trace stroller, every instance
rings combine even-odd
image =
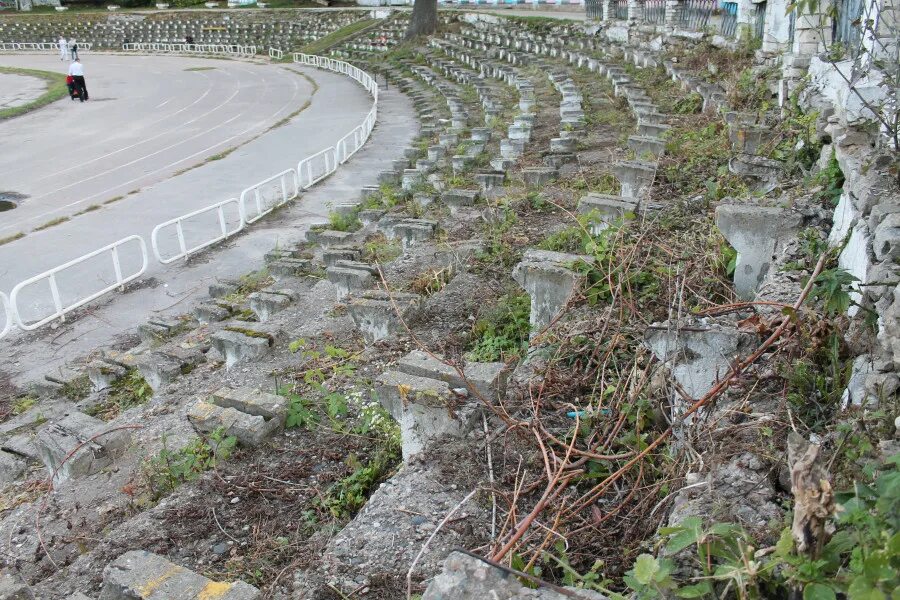
[[[70,75],[66,77],[66,83],[70,97],[73,101],[79,97],[79,91],[74,82],[74,77]]]

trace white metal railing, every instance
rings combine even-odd
[[[366,72],[346,62],[326,57],[293,53],[294,62],[343,74],[357,81],[373,98],[372,107],[362,123],[338,140],[336,144],[300,160],[296,169],[288,169],[245,189],[239,199],[231,199],[216,203],[157,225],[151,233],[151,246],[156,259],[163,264],[168,264],[191,255],[235,235],[276,208],[299,196],[300,192],[326,178],[363,147],[377,122],[378,88],[376,80]],[[133,235],[19,283],[12,291],[8,299],[1,293],[0,298],[8,318],[0,333],[0,339],[15,325],[24,330],[34,330],[57,318],[63,319],[66,314],[145,274],[148,262],[147,245],[140,236]],[[67,306],[63,306],[56,278],[57,274],[106,252],[111,252],[116,282]],[[45,279],[48,283],[54,308],[53,313],[34,322],[25,324],[18,306],[19,295],[22,290]],[[152,44],[125,44],[123,50],[196,54],[227,54],[250,55],[256,53],[256,47],[202,44]],[[208,213],[215,213],[218,223],[215,235],[189,247],[185,235],[185,225]],[[140,270],[123,277],[119,259],[119,247],[137,242],[141,251],[142,263]],[[179,248],[176,253],[163,255],[159,236],[173,227]],[[33,50],[57,49],[54,44],[8,44],[0,44],[0,49]],[[233,204],[238,215],[230,221],[226,218],[226,208]],[[279,50],[269,56],[281,58],[284,54]],[[79,47],[90,48],[89,43]]]
[[[238,199],[229,199],[197,210],[157,225],[153,230],[151,236],[151,244],[155,257],[163,264],[169,264],[179,259],[187,257],[227,238],[240,232],[245,225],[241,203]],[[198,216],[207,214],[215,211],[218,221],[219,228],[216,236],[193,246],[188,247],[184,233],[184,223]],[[159,234],[170,227],[174,227],[178,244],[179,252],[173,255],[164,257],[159,247]],[[225,207],[233,203],[237,207],[238,224],[236,228],[229,229],[225,213]]]
[[[0,44],[0,51],[17,52],[59,52],[59,47],[57,42],[43,42],[39,43],[23,42],[5,42]],[[92,43],[87,43],[77,42],[78,52],[87,51],[91,51],[92,47]]]
[[[288,169],[243,190],[240,197],[240,204],[244,221],[248,224],[252,224],[273,210],[285,204],[299,195],[300,189],[297,172],[293,169]],[[248,201],[251,197],[253,199],[252,214],[248,206]],[[271,197],[266,194],[267,188],[271,193]]]
[[[284,54],[282,50],[270,47],[268,51],[269,57],[276,60],[281,60]]]
[[[0,340],[8,334],[12,327],[14,320],[11,310],[9,300],[6,295],[0,292],[0,304],[2,307],[3,318],[5,319],[3,328],[0,331]]]
[[[9,298],[10,310],[18,327],[26,331],[35,329],[56,319],[64,320],[66,314],[91,301],[117,288],[122,289],[125,284],[136,279],[145,273],[148,263],[148,257],[145,241],[139,236],[133,235],[121,239],[101,248],[21,282],[13,288]],[[57,281],[57,274],[106,252],[110,252],[115,276],[115,282],[92,294],[63,307],[63,305]],[[55,312],[32,323],[26,323],[22,317],[22,312],[18,305],[18,296],[22,290],[45,279],[48,283]],[[126,276],[122,272],[119,254],[119,247],[136,241],[141,252],[141,268],[137,271]]]
[[[258,47],[227,44],[198,44],[176,43],[129,43],[123,45],[123,50],[131,52],[150,52],[184,54],[201,54],[206,55],[215,54],[247,57],[256,55]]]
[[[301,189],[305,190],[332,174],[337,168],[338,164],[335,147],[331,146],[299,161],[297,168],[298,179]]]

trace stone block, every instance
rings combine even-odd
[[[402,174],[401,187],[404,191],[411,191],[424,182],[424,178],[423,173],[415,169],[405,169]]]
[[[433,238],[437,222],[423,219],[405,219],[393,225],[393,237],[401,240],[403,248],[406,249],[414,245],[419,242]]]
[[[621,186],[621,196],[629,198],[641,198],[649,189],[653,182],[657,166],[653,163],[648,163],[637,161],[624,161],[613,165],[612,169]]]
[[[54,478],[54,483],[60,483],[70,478],[90,475],[110,465],[113,461],[124,453],[131,442],[131,434],[127,429],[104,433],[109,427],[105,422],[76,411],[70,411],[49,422],[37,432],[34,442],[40,459]]]
[[[252,323],[238,322],[211,335],[210,340],[212,346],[226,358],[226,368],[230,368],[237,363],[253,361],[262,357],[269,353],[274,342],[274,337],[256,328],[252,327]]]
[[[668,325],[653,325],[646,331],[645,340],[655,357],[666,366],[689,399],[695,400],[704,396],[712,387],[715,382],[729,373],[730,366],[736,357],[744,357],[755,348],[758,341],[756,336],[730,328],[693,322],[683,326],[678,324]],[[673,419],[679,417],[691,402],[674,391],[672,398],[674,410]]]
[[[0,451],[0,484],[8,483],[17,479],[24,473],[27,463],[18,456],[6,451]]]
[[[326,230],[320,231],[316,237],[316,242],[324,248],[346,244],[352,233],[343,231]]]
[[[348,311],[356,326],[368,343],[407,333],[403,321],[408,322],[415,314],[421,306],[421,298],[418,294],[396,293],[389,296],[387,292],[380,290],[369,290],[352,298],[348,303]]]
[[[381,404],[400,425],[403,457],[406,463],[413,455],[420,453],[433,439],[443,435],[461,437],[473,429],[476,412],[474,403],[464,405],[445,382],[427,378],[419,377],[396,371],[388,371],[376,379],[375,395]]]
[[[534,167],[522,169],[522,176],[526,185],[530,187],[541,187],[555,180],[558,174],[557,170],[553,168],[545,168]]]
[[[351,293],[355,291],[367,289],[375,285],[376,280],[370,268],[356,268],[352,266],[342,266],[349,264],[348,261],[338,261],[335,265],[326,269],[326,275],[328,280],[335,286],[337,294],[337,299],[340,301],[344,299]]]
[[[199,364],[205,361],[205,355],[197,349],[191,351],[183,350],[177,351],[158,351],[140,356],[136,361],[135,366],[141,375],[154,391],[158,391],[182,375],[191,371]]]
[[[129,551],[122,555],[106,567],[103,572],[103,586],[99,600],[196,600],[200,599],[217,600],[261,600],[262,595],[256,588],[243,582],[225,583],[215,582],[183,567],[177,565],[158,555],[143,551]]]
[[[0,575],[0,600],[34,600],[35,597],[30,588],[20,577],[11,573],[4,573]]]
[[[657,124],[646,122],[642,123],[639,123],[637,129],[638,135],[646,137],[653,137],[662,138],[671,128],[671,126],[663,124]]]
[[[454,551],[447,556],[442,571],[431,580],[425,592],[422,596],[422,600],[478,600],[486,599],[501,600],[563,600],[570,597],[582,600],[608,600],[606,596],[593,591],[573,588],[564,588],[569,593],[565,595],[549,588],[530,589],[516,577],[483,561],[458,551]]]
[[[574,262],[593,262],[593,257],[530,249],[525,252],[521,262],[517,264],[513,271],[512,276],[530,296],[531,300],[530,322],[531,326],[531,337],[535,336],[560,313],[580,284],[581,276],[570,268]]]
[[[194,316],[201,324],[205,324],[222,321],[231,317],[232,313],[230,305],[224,303],[206,302],[196,306],[193,311]]]
[[[345,260],[355,261],[359,259],[361,255],[361,249],[350,247],[343,248],[333,247],[322,251],[322,260],[325,266],[328,267],[335,265],[338,261]]]
[[[210,433],[221,428],[227,436],[233,436],[243,445],[251,447],[259,446],[268,438],[280,429],[283,423],[275,419],[267,420],[257,415],[251,415],[230,407],[225,408],[203,401],[199,401],[190,407],[187,413],[188,419],[197,430],[204,433]]]
[[[250,310],[255,314],[260,322],[266,322],[276,313],[283,310],[293,302],[297,297],[297,293],[292,290],[286,289],[279,290],[265,290],[253,293],[249,297]]]
[[[221,298],[232,294],[238,291],[240,284],[234,281],[222,280],[209,285],[208,291],[210,298]]]
[[[459,208],[473,206],[478,200],[480,196],[479,192],[476,190],[450,189],[441,195],[442,202],[454,211]]]
[[[595,235],[607,228],[613,223],[623,220],[630,214],[634,214],[638,208],[638,204],[636,200],[619,196],[614,196],[602,194],[590,193],[580,198],[577,208],[579,214],[589,214],[593,216],[591,224],[591,231]]]
[[[785,209],[774,207],[765,207],[748,204],[722,204],[715,209],[716,225],[729,243],[737,252],[736,265],[734,273],[734,284],[737,295],[744,300],[752,300],[772,264],[776,250],[784,240],[794,237],[801,221],[799,215]]]
[[[367,209],[365,210],[361,210],[358,214],[358,218],[364,227],[368,227],[373,224],[378,222],[385,214],[386,211],[379,209]]]
[[[559,138],[552,138],[550,141],[550,151],[554,153],[570,153],[575,151],[576,147],[576,139],[568,137],[565,138],[561,137]]]
[[[873,244],[873,250],[876,260],[883,261],[888,260],[896,262],[900,257],[900,213],[891,213],[886,216],[874,230]]]
[[[628,147],[634,151],[638,159],[642,159],[647,157],[655,159],[662,155],[665,150],[665,143],[661,138],[642,136],[629,136],[627,143]]]
[[[294,277],[301,277],[310,273],[313,269],[312,263],[309,259],[285,257],[268,264],[268,269],[270,274],[277,278]]]
[[[506,387],[507,375],[504,362],[481,363],[477,362],[468,362],[463,369],[463,378],[456,369],[424,352],[416,350],[398,360],[396,367],[398,371],[415,376],[441,380],[447,383],[454,389],[467,388],[473,395],[477,393],[486,399],[493,400],[504,397]]]
[[[262,417],[267,420],[274,419],[283,421],[287,411],[287,400],[281,396],[245,387],[235,388],[224,387],[215,391],[210,397],[210,402],[223,408],[233,408],[249,415]]]
[[[101,359],[90,362],[85,368],[94,390],[102,390],[108,388],[118,380],[126,375],[128,370],[121,365]]]
[[[380,185],[395,185],[399,184],[401,179],[398,172],[391,170],[378,172],[377,181]]]

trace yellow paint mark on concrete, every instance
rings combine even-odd
[[[143,597],[149,597],[151,594],[168,580],[183,570],[179,565],[171,565],[166,571],[156,578],[149,581],[139,589],[139,594]]]
[[[209,582],[198,595],[197,600],[215,600],[224,597],[227,592],[233,587],[233,583],[219,582]]]

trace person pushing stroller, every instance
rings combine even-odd
[[[76,96],[83,102],[89,99],[88,93],[85,82],[83,66],[76,57],[69,67],[66,82],[70,92],[70,96],[74,102]],[[71,85],[69,82],[71,79]]]

